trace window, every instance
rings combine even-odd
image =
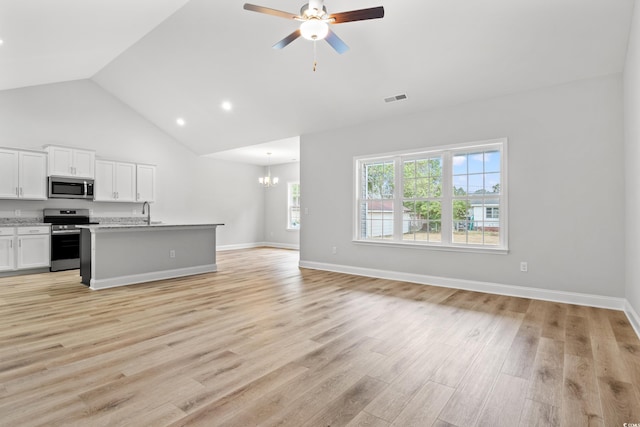
[[[288,218],[287,229],[296,230],[300,228],[300,184],[297,182],[288,183]]]
[[[462,248],[507,249],[506,215],[499,214],[506,211],[506,139],[490,141],[435,148],[416,152],[388,154],[356,159],[356,199],[355,240],[373,242],[420,245],[437,247]]]

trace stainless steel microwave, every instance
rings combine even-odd
[[[83,199],[94,200],[94,180],[90,179],[59,177],[49,177],[49,183],[48,198],[55,198],[78,199]]]

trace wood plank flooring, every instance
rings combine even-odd
[[[640,423],[640,342],[622,312],[301,269],[297,269],[298,252],[263,248],[219,253],[219,273],[215,273],[93,292],[80,284],[77,272],[60,272],[0,279],[0,426],[378,426],[621,426],[625,423]]]

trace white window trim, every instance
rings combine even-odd
[[[485,253],[504,254],[508,253],[508,165],[508,138],[499,138],[487,140],[431,147],[415,150],[407,150],[353,157],[353,216],[353,242],[359,244],[397,247],[406,248],[421,248],[447,251]],[[451,157],[456,152],[464,152],[476,149],[488,150],[493,145],[501,150],[501,191],[498,197],[500,201],[500,214],[498,219],[501,231],[499,246],[490,246],[467,244],[457,244],[450,241],[450,235],[445,240],[445,233],[442,233],[443,242],[422,242],[402,241],[397,234],[403,229],[395,223],[394,230],[394,240],[372,240],[360,238],[360,220],[359,215],[361,163],[368,161],[396,160],[405,157],[420,157],[438,154],[443,154],[443,163],[442,172],[443,188],[452,188]],[[454,199],[443,197],[442,210],[442,230],[450,229],[452,225],[452,216],[450,203],[444,203]],[[401,190],[402,178],[402,173],[395,173],[394,212],[401,212],[402,198],[397,192]],[[393,220],[397,223],[402,221],[401,215],[395,215]]]
[[[300,181],[288,181],[287,184],[287,218],[286,231],[299,231],[300,229],[300,224],[297,228],[291,227],[291,204],[290,206],[291,198],[291,185],[294,184],[300,184]]]

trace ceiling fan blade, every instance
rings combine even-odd
[[[332,23],[336,24],[356,21],[373,19],[384,18],[384,9],[381,5],[380,7],[369,8],[332,14],[327,18],[334,19]]]
[[[325,39],[339,54],[342,54],[349,50],[349,46],[344,43],[330,28]]]
[[[299,37],[300,37],[301,33],[299,29],[298,29],[271,47],[274,49],[281,49],[285,47]]]
[[[274,9],[261,6],[253,5],[254,4],[244,3],[244,9],[247,10],[267,14],[280,17],[287,19],[293,19],[300,18],[298,15],[291,13]]]

